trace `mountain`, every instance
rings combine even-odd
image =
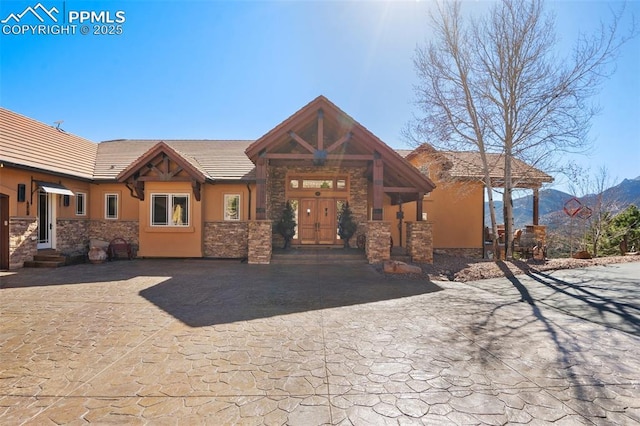
[[[541,218],[549,214],[562,209],[566,201],[573,196],[564,192],[552,189],[546,189],[539,192],[539,213]],[[513,200],[514,221],[517,229],[525,225],[532,223],[533,201],[533,195],[529,195]],[[494,202],[496,209],[497,223],[503,223],[503,201]],[[488,224],[490,220],[490,216],[488,202],[485,202],[485,222]]]
[[[603,191],[602,198],[612,209],[614,213],[621,211],[632,204],[640,207],[640,176],[634,179],[625,179],[619,184]],[[556,223],[564,216],[563,208],[565,202],[572,198],[571,194],[552,189],[546,189],[539,192],[539,211],[541,224],[549,224]],[[513,200],[515,228],[519,228],[532,223],[533,195],[528,195]],[[600,194],[593,194],[580,198],[581,203],[586,206],[594,206]],[[503,224],[503,201],[495,201],[497,222]],[[485,223],[489,226],[490,218],[488,204],[485,201]]]

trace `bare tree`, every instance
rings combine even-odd
[[[576,215],[582,226],[581,235],[585,249],[590,242],[593,258],[598,256],[601,240],[609,228],[615,215],[623,208],[618,194],[611,190],[606,191],[615,185],[616,178],[612,178],[606,166],[601,166],[593,175],[589,169],[571,164],[566,173],[569,178],[569,185],[572,195],[580,199],[582,203],[582,210]]]
[[[473,146],[479,151],[483,166],[483,182],[487,190],[491,218],[494,253],[499,258],[498,235],[493,196],[493,186],[486,154],[490,151],[485,145],[486,120],[485,116],[486,101],[478,85],[478,80],[474,72],[476,56],[471,42],[471,35],[462,18],[459,2],[445,4],[437,3],[438,13],[430,16],[435,38],[426,48],[417,49],[414,63],[422,84],[416,88],[418,95],[418,105],[426,115],[424,119],[418,120],[407,129],[406,135],[418,142],[423,140],[425,136],[432,142],[438,142],[452,146]]]
[[[505,251],[510,257],[513,223],[512,191],[519,184],[513,180],[512,163],[515,157],[541,169],[558,159],[559,152],[579,152],[588,146],[587,135],[591,119],[599,110],[588,102],[598,90],[603,80],[613,72],[615,60],[622,45],[637,33],[634,26],[626,36],[620,36],[618,26],[623,12],[614,13],[610,24],[591,36],[580,37],[570,58],[559,57],[556,50],[555,25],[553,17],[544,12],[542,0],[499,0],[484,18],[471,18],[467,24],[463,19],[459,1],[440,3],[430,19],[435,36],[426,47],[417,49],[415,64],[421,83],[417,88],[418,105],[424,116],[410,125],[409,136],[416,140],[427,138],[441,145],[477,149],[482,157],[488,194],[493,193],[486,153],[495,152],[504,154],[504,189]],[[494,203],[490,200],[492,227],[496,231]]]

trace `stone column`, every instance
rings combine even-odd
[[[390,259],[390,250],[391,228],[390,222],[374,221],[367,221],[366,247],[365,247],[367,259],[370,264],[382,262]]]
[[[546,245],[546,225],[526,225],[526,233],[533,233],[536,245],[540,244],[541,245]]]
[[[407,229],[406,230],[406,246],[408,254],[411,256],[412,262],[423,263],[433,263],[433,249],[432,226],[431,222],[420,221],[415,222],[406,222]]]
[[[533,227],[535,242],[536,240],[536,248],[533,253],[534,259],[539,260],[543,260],[547,257],[546,238],[546,231],[547,227],[543,225],[534,225]]]
[[[261,220],[257,221],[252,221],[248,223],[248,264],[269,264],[272,253],[272,243],[271,239],[272,235],[272,221],[268,220]]]

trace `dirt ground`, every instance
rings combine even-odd
[[[548,259],[544,261],[538,261],[531,259],[526,261],[518,260],[495,262],[491,260],[474,259],[443,255],[434,255],[434,261],[432,265],[422,264],[423,272],[432,280],[443,280],[463,282],[521,274],[529,272],[580,268],[592,266],[640,261],[640,255],[615,256],[591,259],[576,259],[568,258]]]

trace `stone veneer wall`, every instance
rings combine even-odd
[[[85,219],[57,219],[56,224],[56,249],[60,252],[67,255],[87,254],[89,247],[89,220]]]
[[[271,259],[272,251],[272,243],[271,239],[272,229],[272,221],[268,220],[262,221],[252,221],[248,222],[248,264],[269,264]]]
[[[37,255],[38,225],[36,217],[11,217],[9,221],[9,265],[10,269],[14,269],[23,267],[24,262],[33,260],[36,253]]]
[[[368,219],[367,207],[368,203],[368,181],[365,175],[367,168],[324,167],[318,166],[269,166],[267,172],[267,217],[275,222],[279,220],[284,209],[286,201],[286,174],[313,174],[330,176],[349,175],[349,190],[348,198],[354,219],[358,225],[357,235],[366,232],[366,223]],[[284,241],[280,235],[273,234],[273,245],[282,246]],[[352,242],[355,243],[355,237]]]
[[[435,248],[433,251],[434,253],[452,256],[463,257],[475,259],[482,259],[484,255],[483,248]]]
[[[368,221],[366,227],[367,231],[366,238],[366,244],[365,251],[369,264],[382,262],[390,259],[390,250],[391,226],[390,222],[376,221]]]
[[[547,227],[544,225],[528,225],[526,226],[527,232],[533,231],[534,235],[534,240],[536,244],[541,243],[543,246],[546,245],[546,233]]]
[[[91,220],[89,226],[89,239],[100,239],[108,242],[115,238],[122,238],[126,241],[131,244],[134,254],[139,250],[139,225],[138,221],[103,220]]]
[[[230,221],[222,221],[218,222],[206,222],[204,226],[203,244],[205,257],[226,258],[246,258],[248,255],[248,222]]]
[[[406,224],[406,246],[408,254],[410,255],[413,262],[424,263],[433,263],[433,248],[432,225],[430,222],[420,221],[408,221]]]

